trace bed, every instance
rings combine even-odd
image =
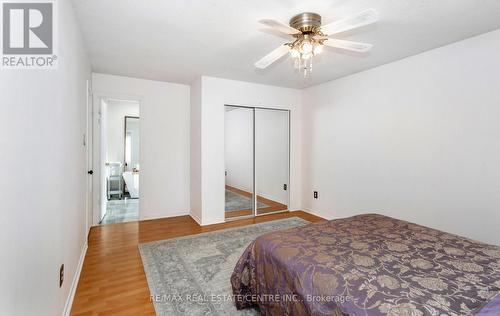
[[[366,214],[343,219],[322,222],[287,230],[270,233],[260,236],[248,246],[237,263],[231,278],[235,304],[238,309],[258,306],[262,315],[389,315],[393,316],[448,315],[500,315],[500,247],[492,246],[451,234],[377,214]]]

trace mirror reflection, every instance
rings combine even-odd
[[[288,210],[289,190],[289,112],[282,110],[266,109],[247,107],[225,106],[225,219],[258,215]]]

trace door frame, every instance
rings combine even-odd
[[[102,137],[101,132],[101,100],[121,100],[138,102],[140,111],[144,105],[143,98],[144,96],[103,91],[93,91],[92,98],[92,106],[93,114],[92,123],[93,139],[92,146],[93,175],[92,188],[93,186],[92,195],[92,226],[96,226],[100,225],[103,201],[101,201],[102,196],[101,173],[102,173],[101,144]],[[139,221],[141,212],[139,204]]]

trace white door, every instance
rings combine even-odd
[[[86,130],[84,138],[86,155],[86,166],[87,170],[86,179],[86,233],[87,235],[93,223],[93,157],[93,104],[91,88],[89,79],[87,81],[87,98],[86,103],[87,109],[86,126]]]
[[[92,95],[92,96],[92,107],[93,111],[92,122],[92,144],[93,172],[93,191],[92,198],[93,204],[92,225],[99,225],[105,214],[106,208],[106,171],[105,162],[107,161],[106,156],[106,149],[107,145],[106,138],[100,135],[106,135],[106,112],[107,106],[105,100],[100,96]]]

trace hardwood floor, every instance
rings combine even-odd
[[[155,315],[154,309],[149,297],[149,290],[137,244],[153,241],[195,234],[222,229],[247,225],[296,216],[314,222],[323,220],[322,218],[300,211],[295,211],[269,215],[206,226],[199,226],[190,216],[184,216],[154,220],[105,225],[92,228],[89,238],[89,244],[73,304],[71,315]]]
[[[263,203],[267,205],[267,207],[257,208],[257,214],[259,215],[274,212],[286,210],[288,209],[288,206],[283,204],[263,197],[258,195],[257,197],[257,201]],[[245,210],[231,211],[224,214],[226,219],[235,217],[246,216],[252,215],[252,209],[243,209]],[[248,192],[226,185],[225,189],[247,197],[252,198],[252,193]]]

